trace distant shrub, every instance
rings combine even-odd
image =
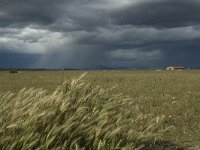
[[[99,86],[92,85],[81,80],[82,76],[80,78],[65,82],[53,92],[49,94],[44,90],[40,89],[23,89],[17,93],[7,92],[9,93],[0,94],[0,115],[1,119],[0,126],[0,149],[70,149],[89,149],[93,150],[118,149],[128,149],[143,148],[149,146],[144,144],[149,142],[147,141],[152,141],[152,144],[161,138],[164,132],[168,130],[164,125],[164,117],[162,116],[154,118],[149,114],[143,114],[138,106],[134,102],[134,100],[127,98],[120,94],[118,95],[111,95],[110,92],[113,89],[103,89]]]
[[[19,72],[15,70],[10,70],[9,73],[14,74]]]

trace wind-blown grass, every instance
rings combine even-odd
[[[116,149],[139,149],[153,147],[156,142],[162,139],[163,134],[168,130],[164,123],[165,119],[164,116],[159,116],[155,118],[150,114],[143,114],[139,106],[135,103],[133,99],[128,98],[120,94],[117,95],[111,94],[113,89],[103,89],[102,87],[85,82],[81,79],[82,77],[65,82],[51,93],[47,92],[42,89],[23,89],[16,93],[9,92],[0,94],[0,149],[70,149],[89,149],[93,150]]]

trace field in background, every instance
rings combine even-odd
[[[83,79],[95,85],[99,85],[105,88],[115,87],[111,94],[116,94],[121,93],[126,96],[131,97],[134,101],[139,106],[141,111],[145,114],[150,114],[156,117],[163,114],[166,118],[165,124],[168,126],[173,126],[170,132],[165,133],[164,137],[164,141],[170,141],[177,144],[183,145],[187,144],[198,145],[200,140],[200,75],[200,71],[196,70],[176,71],[155,71],[151,70],[147,71],[136,71],[126,70],[120,71],[115,70],[111,71],[87,71],[88,73]],[[50,92],[54,90],[59,85],[64,81],[79,76],[86,71],[23,71],[16,74],[11,74],[5,71],[0,71],[0,93],[5,92],[9,90],[15,93],[25,87],[29,88],[31,87],[42,88]]]

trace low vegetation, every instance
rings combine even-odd
[[[15,70],[11,70],[11,71],[8,72],[12,74],[18,73],[19,72]]]
[[[11,74],[7,71],[0,71],[0,98],[1,102],[0,111],[1,120],[0,139],[0,149],[12,149],[11,145],[22,146],[25,150],[30,143],[35,142],[33,149],[39,148],[46,149],[46,142],[55,135],[59,135],[59,138],[53,140],[48,149],[60,148],[64,146],[73,149],[80,149],[85,147],[85,149],[111,148],[120,149],[134,149],[135,147],[145,149],[188,149],[200,149],[200,92],[200,70],[194,70],[174,71],[134,70],[115,70],[111,71],[88,71],[88,74],[82,79],[73,79],[79,77],[84,71],[21,71],[16,74]],[[69,124],[73,124],[65,132],[63,128]],[[109,136],[112,132],[116,132],[113,136]],[[67,81],[63,85],[63,81]],[[84,121],[85,126],[82,126]]]
[[[2,93],[0,96],[0,121],[0,149],[72,149],[89,149],[93,150],[118,149],[135,149],[158,148],[162,146],[159,143],[166,131],[172,130],[165,123],[166,121],[165,116],[161,115],[155,117],[148,113],[143,113],[133,99],[131,99],[120,94],[109,94],[114,89],[104,89],[100,86],[91,84],[81,80],[82,76],[80,78],[65,82],[51,93],[47,93],[44,89],[23,89],[20,91],[15,93],[11,92]]]

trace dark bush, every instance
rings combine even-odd
[[[15,70],[11,70],[11,71],[8,72],[12,74],[18,73],[19,72]]]

